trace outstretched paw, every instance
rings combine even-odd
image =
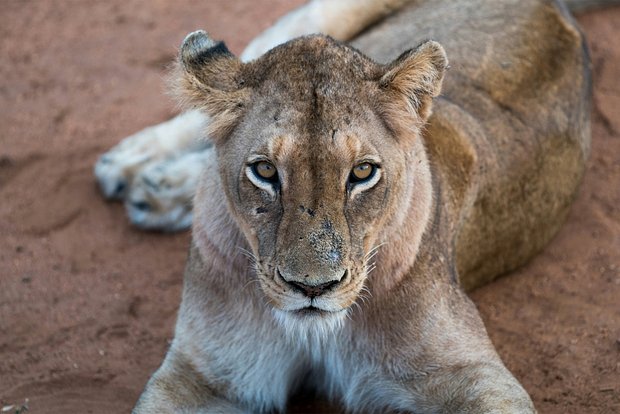
[[[152,128],[148,128],[140,132],[125,139],[118,145],[109,151],[103,154],[97,161],[94,168],[94,172],[101,190],[104,196],[109,199],[123,199],[127,193],[129,185],[133,178],[140,169],[156,155],[149,149],[148,142],[154,140]]]
[[[192,152],[158,162],[149,164],[137,174],[133,182],[125,201],[125,206],[131,223],[143,229],[167,231],[171,232],[185,230],[191,226],[192,216],[192,202],[203,167],[213,155],[213,149],[209,148],[199,152]]]
[[[196,151],[208,145],[201,137],[206,117],[197,111],[188,111],[166,122],[147,128],[122,140],[119,144],[101,156],[95,165],[94,172],[101,190],[105,197],[109,199],[124,199],[127,194],[135,176],[150,163],[190,151]]]

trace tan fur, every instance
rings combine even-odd
[[[473,304],[463,292],[524,263],[552,237],[565,216],[582,175],[589,148],[589,71],[583,40],[571,17],[558,4],[541,0],[416,1],[356,38],[352,44],[370,57],[324,36],[311,36],[287,42],[254,61],[244,64],[203,32],[190,34],[181,48],[178,87],[187,102],[209,114],[215,147],[196,195],[192,245],[174,341],[163,364],[150,381],[134,412],[261,412],[285,409],[287,397],[299,387],[312,387],[354,412],[479,413],[535,413],[531,399],[498,358]],[[269,190],[247,177],[255,159],[266,159],[278,168],[279,184]],[[359,190],[347,181],[352,167],[368,160],[380,166],[376,182]],[[293,287],[297,282],[313,286],[335,283],[331,289],[312,299]]]

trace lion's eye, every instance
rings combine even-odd
[[[376,170],[376,166],[368,162],[364,162],[355,166],[351,171],[349,179],[350,183],[357,183],[367,181],[373,177]]]
[[[276,182],[278,179],[277,170],[274,165],[266,161],[258,161],[252,165],[252,169],[255,175],[259,178],[269,182]]]

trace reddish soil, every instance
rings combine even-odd
[[[26,398],[32,413],[108,413],[129,411],[150,374],[161,361],[171,337],[180,293],[189,234],[167,235],[141,232],[128,226],[122,205],[101,200],[91,170],[96,157],[129,133],[172,116],[176,108],[164,94],[163,71],[186,32],[204,27],[238,52],[257,33],[298,2],[285,0],[133,1],[4,0],[0,2],[0,269],[0,406],[23,403]],[[620,83],[620,7],[578,16],[591,45],[594,66],[593,149],[589,170],[568,221],[551,245],[527,266],[473,293],[493,340],[506,363],[531,394],[540,413],[620,413]],[[318,410],[307,406],[297,412]]]

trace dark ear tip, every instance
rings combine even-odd
[[[216,45],[216,42],[210,37],[206,31],[202,30],[198,30],[188,34],[183,41],[181,47],[181,52],[190,52],[196,50],[203,50],[208,49]]]
[[[203,58],[212,53],[221,53],[225,52],[230,53],[223,43],[216,41],[210,37],[206,31],[202,30],[197,30],[187,35],[181,44],[180,55],[183,64],[187,66],[190,65],[200,58]]]

